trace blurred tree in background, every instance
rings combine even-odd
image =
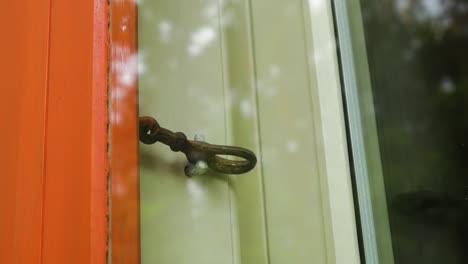
[[[394,252],[396,263],[468,263],[466,236],[468,219],[466,202],[468,189],[468,0],[361,0],[372,84],[389,211]]]

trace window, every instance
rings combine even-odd
[[[340,46],[343,80],[348,116],[348,129],[352,155],[365,259],[369,263],[467,263],[468,200],[468,108],[466,103],[468,92],[468,63],[467,59],[468,33],[466,25],[468,17],[468,6],[465,1],[452,0],[448,1],[412,1],[406,0],[390,1],[362,0],[359,2],[335,1],[337,29]]]

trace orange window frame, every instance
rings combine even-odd
[[[136,76],[126,87],[127,96],[116,96],[119,92],[118,77],[115,65],[110,63],[136,56],[136,14],[134,1],[112,1],[110,7],[107,0],[79,1],[25,0],[21,1],[4,1],[0,6],[4,40],[0,44],[0,71],[2,75],[3,87],[0,99],[0,116],[4,125],[0,131],[0,189],[0,263],[106,263],[110,256],[112,263],[139,263],[137,124]],[[127,21],[129,30],[121,33],[115,31],[122,21]],[[117,45],[126,46],[128,53],[117,52]],[[109,29],[110,12],[112,12],[112,25]]]
[[[112,16],[111,27],[111,56],[112,60],[111,73],[111,120],[110,124],[111,130],[111,212],[111,259],[113,264],[140,263],[139,203],[138,154],[138,136],[137,125],[138,121],[137,74],[137,12],[135,0],[111,1],[111,12]]]

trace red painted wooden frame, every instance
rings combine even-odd
[[[2,95],[0,99],[0,117],[4,125],[0,131],[0,189],[0,263],[106,263],[108,243],[108,213],[110,213],[112,263],[139,263],[138,179],[137,146],[136,39],[136,14],[134,1],[112,1],[110,11],[107,0],[76,1],[25,0],[21,1],[4,1],[0,6],[0,22],[3,26],[3,39],[0,43],[0,71],[2,75]],[[108,72],[110,58],[112,62],[110,93],[112,111],[108,112]],[[112,44],[109,50],[108,11],[112,12]],[[107,194],[109,174],[111,194]],[[110,199],[111,211],[107,211]]]
[[[42,263],[42,251],[43,215],[46,209],[43,202],[44,194],[45,155],[46,115],[46,99],[48,83],[48,70],[50,35],[49,25],[50,17],[50,4],[48,0],[26,0],[24,1],[3,1],[0,5],[0,23],[5,26],[2,33],[3,37],[0,43],[0,68],[2,83],[0,102],[0,119],[2,123],[0,131],[0,189],[0,263]]]
[[[111,56],[112,60],[111,81],[111,147],[111,253],[112,264],[140,263],[139,209],[138,151],[138,137],[137,124],[138,120],[137,93],[137,20],[136,5],[134,0],[121,0],[119,1],[112,1],[111,6],[112,19],[111,24],[112,37],[111,42]]]
[[[128,0],[112,1],[110,9],[107,0],[76,1],[25,0],[21,1],[5,1],[0,4],[0,22],[3,26],[3,38],[0,44],[0,69],[2,81],[2,95],[0,99],[0,116],[3,125],[0,131],[0,246],[0,263],[87,263],[106,264],[110,245],[112,263],[139,263],[139,222],[138,198],[136,56],[136,15],[135,2]],[[108,26],[109,11],[112,11],[111,41]],[[110,90],[108,79],[108,68],[112,68]],[[110,183],[111,193],[106,192]],[[109,113],[109,91],[111,109]],[[110,227],[112,236],[107,235]]]

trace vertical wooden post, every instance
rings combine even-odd
[[[24,1],[3,1],[0,5],[0,22],[3,26],[3,39],[0,43],[0,70],[1,74],[0,119],[2,123],[0,131],[0,231],[0,263],[40,263],[42,250],[43,187],[45,158],[44,153],[46,94],[47,89],[48,67],[50,0],[26,0]]]
[[[108,158],[107,152],[108,136],[107,126],[108,114],[107,100],[108,78],[108,8],[106,0],[77,1],[27,0],[23,1],[8,1],[2,4],[0,20],[6,31],[4,40],[0,43],[2,82],[4,94],[0,98],[0,116],[4,125],[0,133],[1,156],[0,199],[0,263],[106,263],[107,233],[107,192]]]
[[[111,6],[112,19],[111,24],[112,37],[111,42],[111,57],[112,61],[111,72],[111,114],[110,125],[111,139],[110,143],[111,157],[111,257],[112,264],[140,263],[139,209],[138,148],[137,119],[138,115],[137,100],[137,21],[135,1],[129,0],[121,1],[112,1]]]

